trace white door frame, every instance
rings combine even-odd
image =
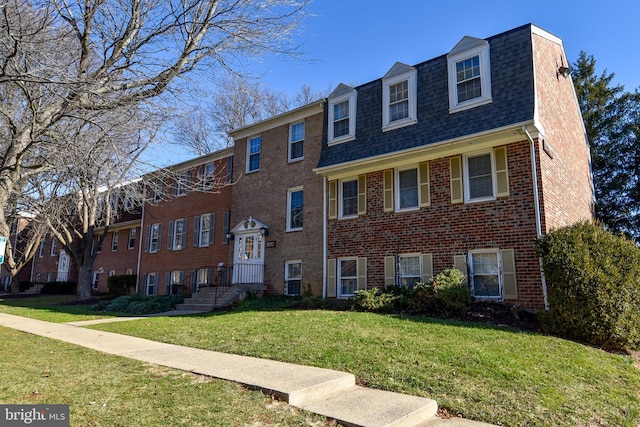
[[[249,219],[242,221],[231,230],[234,237],[234,262],[232,284],[262,284],[264,279],[265,241],[265,236],[267,233],[268,227],[257,219],[249,217]]]

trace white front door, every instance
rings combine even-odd
[[[59,258],[57,276],[56,281],[61,282],[68,281],[69,277],[70,261],[70,256],[62,249],[59,254]]]
[[[264,236],[259,232],[237,234],[235,240],[233,284],[258,284],[263,282],[264,258],[264,245],[265,247]]]
[[[268,226],[256,219],[251,217],[238,223],[231,231],[234,237],[234,256],[233,275],[232,280],[233,284],[263,284],[264,276],[265,250],[265,236],[268,235]]]

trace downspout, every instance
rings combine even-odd
[[[136,278],[136,283],[135,294],[138,294],[139,290],[139,284],[141,261],[141,256],[142,248],[144,240],[143,241],[144,235],[144,224],[145,208],[146,182],[143,186],[143,194],[141,208],[141,222],[139,244],[137,263]]]
[[[537,172],[537,167],[535,145],[534,141],[527,129],[525,125],[523,125],[522,130],[527,137],[530,143],[530,150],[532,171],[532,175],[534,195],[535,214],[537,238],[542,237],[542,232],[541,217],[539,195]],[[548,294],[548,290],[543,268],[542,259],[539,257],[541,280],[545,310],[549,311]]]
[[[327,231],[327,226],[328,222],[327,217],[327,180],[326,175],[323,179],[323,186],[324,184],[323,193],[323,283],[322,298],[326,300],[327,294],[327,259],[328,251],[327,246],[328,242]]]

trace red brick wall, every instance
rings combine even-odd
[[[246,159],[247,137],[235,140],[234,175],[233,200],[231,228],[251,216],[269,226],[269,235],[266,240],[275,242],[275,247],[265,249],[265,283],[267,287],[266,293],[279,294],[284,293],[284,279],[285,261],[290,260],[302,260],[302,286],[310,285],[315,295],[322,295],[323,265],[322,261],[323,235],[323,178],[313,172],[313,168],[317,165],[322,142],[323,113],[316,113],[305,118],[304,160],[288,162],[289,122],[257,133],[262,137],[262,147],[259,172],[246,173]],[[287,189],[303,185],[304,197],[304,216],[303,231],[286,232]],[[294,120],[290,123],[296,123],[301,120]]]
[[[227,264],[229,259],[229,245],[222,243],[224,234],[223,229],[223,221],[224,213],[230,211],[232,190],[230,186],[224,186],[217,191],[204,192],[198,191],[192,191],[183,196],[171,197],[156,204],[146,204],[144,212],[143,233],[139,244],[145,244],[147,226],[157,223],[162,223],[162,233],[161,242],[158,253],[149,253],[142,250],[139,293],[145,293],[144,275],[151,272],[158,273],[158,286],[160,295],[166,292],[166,272],[177,271],[183,271],[185,279],[196,269],[204,267],[215,267],[221,262]],[[193,246],[194,222],[194,217],[202,214],[215,213],[214,245],[202,248]],[[169,228],[169,222],[184,218],[187,219],[187,230],[186,245],[182,250],[174,251],[167,249]],[[216,161],[215,168],[217,176],[225,177],[227,166],[227,157]],[[198,166],[192,169],[194,183]],[[166,188],[167,195],[171,196],[171,185]]]
[[[470,250],[487,248],[514,249],[519,299],[508,302],[539,309],[544,307],[538,259],[534,251],[536,235],[532,175],[528,141],[507,145],[510,189],[510,196],[487,202],[460,204],[451,204],[449,158],[443,158],[430,161],[431,206],[424,207],[417,211],[399,213],[383,211],[383,170],[367,174],[367,214],[354,219],[330,220],[328,226],[328,258],[361,256],[367,258],[367,287],[384,286],[384,257],[404,253],[432,253],[434,274],[453,266],[453,255],[464,255]]]
[[[136,274],[137,270],[138,258],[141,236],[140,223],[136,225],[131,225],[130,227],[121,229],[115,228],[107,234],[103,243],[101,252],[97,254],[93,264],[93,272],[103,270],[99,277],[97,293],[108,293],[107,279],[110,271],[113,270],[117,276],[125,274],[127,269],[131,269],[132,274]],[[132,228],[136,228],[136,237],[134,247],[130,249],[128,247],[129,233]],[[112,251],[113,235],[118,233],[118,243],[117,250]]]
[[[568,61],[561,45],[540,35],[533,34],[535,80],[538,103],[538,115],[548,153],[543,148],[541,141],[537,141],[538,162],[542,173],[540,177],[541,199],[543,214],[544,232],[564,226],[593,218],[593,201],[589,160],[589,151],[571,77],[558,76],[557,70],[562,64],[567,65]]]

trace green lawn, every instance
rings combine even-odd
[[[105,354],[73,345],[0,327],[3,356],[0,360],[0,402],[15,404],[70,404],[70,425],[99,427],[162,426],[315,426],[333,425],[320,416],[300,411],[259,392],[248,390],[237,384]]]
[[[278,300],[255,300],[234,311],[182,317],[164,317],[97,325],[91,328],[126,334],[183,345],[317,366],[351,372],[364,384],[373,387],[433,398],[443,407],[466,418],[510,426],[640,425],[640,371],[629,356],[611,354],[572,342],[548,336],[463,322],[438,320],[425,317],[405,317],[343,311],[317,310],[313,311],[281,309]],[[52,315],[45,310],[12,307],[16,315],[22,310],[45,320]],[[0,305],[0,311],[9,311],[10,307]]]

